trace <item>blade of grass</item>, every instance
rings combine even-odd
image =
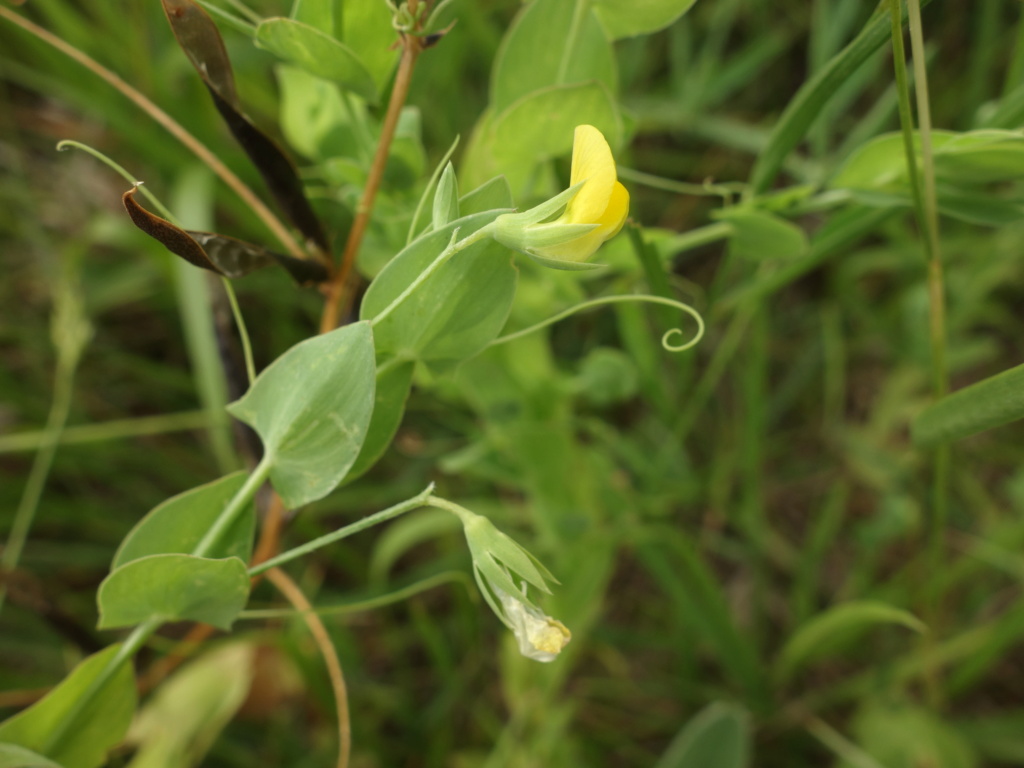
[[[756,196],[767,191],[788,156],[804,137],[812,124],[843,83],[876,51],[891,38],[890,25],[885,13],[878,13],[871,18],[855,39],[841,51],[816,75],[804,85],[790,102],[773,129],[767,144],[758,157],[751,174],[751,193]],[[922,6],[932,1],[924,0]]]

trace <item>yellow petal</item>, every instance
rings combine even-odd
[[[575,128],[571,176],[571,185],[586,181],[576,196],[568,205],[562,219],[571,223],[604,223],[600,220],[607,208],[616,183],[616,171],[614,159],[607,141],[598,129],[589,125],[580,125]]]
[[[621,183],[615,181],[605,208],[592,222],[599,224],[598,228],[566,243],[553,246],[538,247],[534,249],[539,255],[549,258],[575,262],[587,261],[598,249],[604,243],[620,231],[628,214],[629,202],[629,193]]]
[[[601,226],[596,231],[602,233],[603,239],[608,240],[620,231],[628,214],[629,206],[629,193],[620,182],[616,181],[606,210],[598,222]]]

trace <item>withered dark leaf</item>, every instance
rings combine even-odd
[[[134,186],[123,194],[122,201],[132,221],[139,229],[160,242],[171,252],[198,267],[222,274],[226,274],[216,266],[196,240],[185,231],[165,219],[142,208],[134,198],[139,187]]]
[[[260,246],[220,234],[199,231],[183,230],[172,223],[142,208],[134,198],[138,187],[133,187],[122,196],[125,207],[136,226],[161,243],[170,251],[196,266],[209,270],[229,278],[237,278],[275,263],[280,264],[300,285],[321,282],[327,279],[327,269],[319,262],[299,259],[274,252]]]
[[[257,128],[243,113],[238,99],[230,62],[217,26],[204,9],[192,0],[162,0],[163,8],[178,42],[198,72],[229,129],[256,167],[276,202],[291,222],[325,253],[329,252],[329,244],[319,220],[305,196],[302,185],[294,166],[277,144]]]
[[[202,77],[207,86],[217,91],[223,99],[234,105],[239,105],[230,61],[218,29],[212,19],[202,7],[189,0],[162,0],[164,10],[178,43]]]

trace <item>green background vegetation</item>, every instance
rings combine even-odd
[[[288,569],[316,606],[351,606],[324,616],[348,677],[356,766],[885,766],[887,768],[1024,765],[1024,458],[1017,381],[952,402],[951,416],[915,423],[942,438],[960,414],[971,425],[1001,426],[957,442],[936,483],[933,449],[913,446],[910,427],[933,398],[927,265],[899,137],[869,144],[900,126],[887,15],[878,18],[884,43],[862,66],[841,72],[820,103],[800,90],[870,24],[874,7],[856,0],[701,0],[673,26],[654,35],[616,42],[612,65],[628,137],[617,156],[632,195],[632,227],[597,255],[616,269],[592,277],[522,269],[513,325],[528,325],[594,293],[667,292],[700,308],[709,326],[703,343],[678,357],[659,344],[663,330],[681,324],[671,309],[622,306],[576,316],[544,334],[492,350],[449,375],[420,371],[398,439],[364,479],[303,510],[286,529],[294,546],[419,492],[430,481],[523,542],[562,580],[544,609],[573,628],[569,648],[549,666],[519,657],[469,581],[469,558],[456,521],[437,509],[333,546]],[[267,240],[261,225],[180,145],[111,87],[0,19],[0,533],[6,533],[29,480],[42,428],[65,403],[68,422],[0,618],[0,714],[13,714],[112,634],[95,631],[97,587],[126,531],[163,499],[235,469],[231,433],[220,406],[240,393],[227,391],[209,331],[206,279],[131,226],[119,203],[125,184],[87,154],[54,151],[57,140],[72,138],[102,149],[145,182],[193,227]],[[1010,369],[1024,359],[1024,24],[1016,0],[936,0],[923,10],[933,124],[945,132],[1003,129],[996,147],[970,152],[963,137],[937,135],[941,256],[945,264],[947,355],[953,391]],[[148,712],[186,726],[174,702],[202,702],[210,716],[193,726],[219,735],[204,766],[334,764],[333,702],[315,647],[301,621],[257,616],[204,647],[193,679],[166,686]],[[454,2],[455,27],[417,66],[409,103],[419,108],[402,127],[361,267],[370,275],[393,253],[388,238],[407,226],[426,179],[458,133],[465,191],[490,176],[469,139],[487,105],[500,105],[510,94],[490,92],[491,64],[520,4]],[[173,115],[256,189],[260,181],[228,136],[156,2],[36,0],[20,10],[117,73]],[[235,283],[260,368],[316,329],[322,298],[315,290],[294,288],[281,271],[256,273]],[[274,57],[224,28],[243,102],[254,120],[269,131],[281,123]],[[308,166],[306,183],[333,232],[342,231],[359,194],[361,137],[339,137],[357,161]],[[568,165],[562,148],[539,179],[518,179],[521,207],[548,185],[563,187]],[[792,153],[772,130],[802,103],[812,119]],[[172,627],[141,658],[142,671],[188,627]],[[255,591],[250,609],[284,604],[266,583]],[[251,3],[261,15],[287,14],[284,0]],[[199,681],[223,674],[227,683],[207,692]],[[412,586],[409,600],[377,600]],[[86,316],[93,334],[78,359]]]

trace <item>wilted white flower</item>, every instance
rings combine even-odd
[[[548,616],[514,596],[500,591],[498,595],[505,615],[516,638],[520,653],[527,658],[542,662],[552,662],[571,639],[571,633],[566,626],[559,621]]]

